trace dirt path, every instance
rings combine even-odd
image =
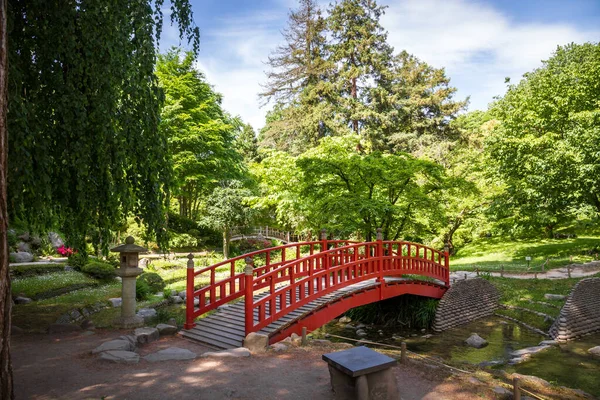
[[[550,270],[545,272],[531,273],[521,273],[517,274],[508,272],[503,273],[503,277],[507,278],[522,279],[565,279],[569,278],[569,272],[567,266]],[[584,264],[575,264],[570,267],[570,277],[575,278],[582,278],[594,275],[600,272],[600,261],[594,261]],[[476,272],[470,271],[455,271],[450,274],[451,281],[454,280],[472,279],[478,276]],[[500,277],[502,273],[498,272],[491,272],[490,276]]]
[[[334,399],[329,382],[329,375],[326,364],[320,359],[323,353],[336,350],[330,348],[296,348],[283,353],[270,353],[238,359],[215,359],[203,358],[191,361],[177,361],[153,363],[142,360],[137,365],[126,365],[103,362],[90,354],[90,350],[104,341],[112,339],[128,332],[100,331],[93,335],[78,334],[57,336],[43,335],[23,335],[14,337],[12,349],[16,391],[16,399],[145,399],[211,399],[277,400],[290,399]],[[403,400],[418,399],[494,399],[494,395],[488,387],[477,382],[459,377],[443,378],[438,371],[421,370],[415,367],[398,365],[395,369]],[[177,337],[163,339],[141,348],[139,352],[142,356],[170,346],[186,348],[199,354],[207,350],[196,344]]]

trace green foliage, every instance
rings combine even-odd
[[[12,283],[12,292],[16,295],[24,295],[31,298],[44,297],[43,294],[56,292],[58,295],[62,288],[67,290],[73,286],[83,285],[83,286],[96,284],[95,280],[79,272],[73,271],[63,271],[46,274],[14,279]]]
[[[597,84],[600,79],[600,43],[584,43],[558,47],[552,57],[544,62],[542,67],[526,74],[519,84],[509,86],[507,94],[494,105],[491,111],[502,123],[487,140],[487,147],[494,172],[505,184],[505,193],[498,197],[493,211],[498,218],[507,222],[508,227],[522,227],[530,230],[543,228],[548,237],[552,237],[554,228],[573,219],[578,208],[583,207],[590,213],[599,214],[600,210],[600,114],[598,103],[600,89]]]
[[[65,265],[56,263],[48,263],[50,264],[27,265],[18,265],[10,267],[10,273],[13,277],[17,278],[22,277],[26,277],[38,275],[42,275],[53,272],[58,272],[64,270]]]
[[[93,233],[94,241],[106,251],[116,222],[130,213],[136,214],[157,237],[158,243],[164,244],[164,211],[168,201],[171,168],[165,154],[167,147],[166,137],[158,128],[160,109],[163,97],[154,74],[157,47],[162,25],[163,1],[141,1],[125,4],[95,0],[84,2],[51,2],[10,0],[8,5],[9,93],[8,115],[9,145],[9,212],[12,220],[19,219],[38,230],[49,228],[58,221],[70,245],[85,253],[85,237]],[[180,34],[188,37],[198,50],[199,30],[193,26],[193,17],[188,0],[171,2],[171,20],[179,25]]]
[[[138,280],[136,283],[136,300],[138,301],[142,301],[147,299],[150,297],[151,293],[150,287],[146,281]]]
[[[97,279],[106,280],[112,279],[115,275],[115,268],[113,265],[98,261],[91,261],[82,267],[81,271]]]
[[[150,293],[154,294],[159,292],[163,290],[165,286],[165,283],[163,279],[159,274],[151,272],[145,272],[138,278],[137,282],[143,281],[149,286]]]
[[[13,230],[8,230],[7,233],[7,242],[9,249],[14,249],[17,245],[19,240],[15,231]]]
[[[173,192],[179,202],[179,214],[188,218],[195,218],[201,204],[200,199],[203,194],[209,193],[216,184],[222,180],[237,178],[242,174],[242,160],[234,145],[234,132],[239,122],[228,116],[221,108],[221,95],[214,92],[211,86],[206,82],[203,74],[194,68],[195,55],[189,51],[184,54],[178,49],[174,48],[165,54],[159,55],[156,67],[156,74],[165,93],[165,105],[161,114],[160,132],[167,138],[169,151],[174,170],[173,181]]]
[[[412,329],[417,329],[430,328],[434,321],[438,300],[424,298],[419,296],[408,295],[404,295],[354,308],[344,314],[348,316],[353,320],[359,321],[366,324],[372,324],[381,325],[389,327],[400,327]]]
[[[88,259],[87,255],[81,252],[77,252],[68,257],[68,265],[72,267],[77,271],[81,271],[88,261]]]

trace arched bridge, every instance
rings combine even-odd
[[[284,231],[267,226],[262,226],[260,227],[254,227],[250,228],[244,227],[235,227],[232,229],[230,241],[236,241],[248,239],[273,239],[282,241],[284,243],[299,242],[299,236],[292,232],[288,231]]]
[[[420,244],[401,241],[378,241],[361,243],[339,240],[323,240],[289,244],[258,251],[224,261],[195,271],[191,257],[188,263],[186,311],[186,323],[181,335],[216,348],[241,347],[244,336],[253,331],[268,335],[271,344],[294,333],[300,334],[303,326],[313,331],[351,308],[405,294],[411,294],[440,299],[449,286],[449,257],[447,252],[441,252]],[[198,317],[212,310],[217,312],[196,321]]]

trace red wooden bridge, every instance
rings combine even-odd
[[[405,294],[411,294],[440,299],[449,287],[449,257],[447,251],[441,252],[420,244],[401,241],[383,241],[379,231],[377,241],[360,243],[343,240],[326,240],[294,243],[258,251],[224,261],[195,271],[191,255],[188,264],[187,284],[186,323],[181,335],[216,348],[229,348],[240,347],[245,336],[252,331],[267,334],[272,344],[294,333],[300,334],[303,327],[313,331],[351,308]],[[215,313],[196,321],[196,318],[210,311]]]

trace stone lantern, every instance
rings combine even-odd
[[[114,321],[115,325],[124,328],[130,328],[142,326],[144,323],[144,319],[136,315],[136,277],[144,271],[138,266],[139,253],[148,251],[145,248],[134,244],[134,238],[130,236],[125,239],[125,244],[115,247],[111,251],[120,253],[120,268],[117,269],[116,274],[122,278],[122,295],[121,316]]]

